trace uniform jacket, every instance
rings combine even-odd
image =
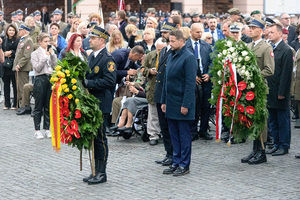
[[[138,69],[140,66],[136,64],[132,61],[130,61],[129,65],[126,68],[126,66],[126,65],[128,58],[130,50],[131,49],[119,49],[117,50],[116,50],[111,54],[115,62],[117,69],[117,83],[121,83],[122,78],[127,76],[127,70],[132,69]]]
[[[288,44],[291,45],[291,43],[295,38],[296,40],[297,35],[296,32],[296,28],[292,26],[289,26],[288,30],[289,32],[288,37],[287,41],[288,39]]]
[[[264,77],[268,77],[273,75],[274,73],[275,64],[274,61],[274,55],[272,46],[264,40],[262,40],[252,49],[251,49],[252,45],[252,43],[248,44],[248,48],[249,48],[253,51],[257,59],[257,63],[261,71],[262,76]]]
[[[289,108],[290,93],[292,73],[293,67],[293,53],[290,47],[282,41],[278,44],[278,45],[274,50],[275,68],[274,75],[270,77],[267,77],[268,84],[269,88],[268,100],[268,104],[270,108],[279,109],[285,109]],[[281,100],[278,99],[278,95],[284,96],[285,98]]]
[[[222,31],[217,28],[214,30],[217,31],[218,39],[218,40],[223,39],[225,39],[225,37],[222,32]],[[205,29],[204,33],[205,32],[210,32],[210,30],[209,29]]]
[[[5,20],[1,20],[3,21],[0,21],[0,34],[5,35],[6,27],[7,29],[8,24]]]
[[[154,104],[154,94],[156,82],[156,75],[151,75],[150,72],[151,69],[156,67],[157,54],[156,50],[149,52],[146,56],[144,60],[144,62],[142,66],[143,76],[145,76],[148,80],[148,82],[146,88],[146,94],[148,102],[148,103],[153,104]]]
[[[300,50],[298,50],[298,52],[296,54],[294,63],[294,67],[293,80],[294,80],[292,88],[292,94],[293,96],[294,94],[295,100],[300,101]]]
[[[28,35],[20,39],[20,41],[19,41],[16,53],[13,66],[13,71],[17,70],[16,69],[17,64],[18,65],[21,67],[20,71],[32,71],[32,65],[30,60],[31,56],[31,54],[34,50],[34,44],[30,36]]]
[[[161,96],[163,87],[163,83],[165,74],[165,71],[167,63],[168,57],[172,52],[172,50],[171,49],[167,50],[167,47],[165,47],[160,51],[159,58],[159,63],[156,78],[156,82],[154,94],[154,102],[157,103],[161,103]]]
[[[86,37],[88,38],[83,39],[83,43],[82,48],[86,51],[90,49],[90,42],[89,44],[90,37]]]
[[[111,112],[113,97],[112,92],[110,92],[114,89],[116,82],[116,66],[112,56],[108,53],[106,47],[99,52],[99,53],[95,59],[92,52],[88,58],[88,64],[92,72],[86,74],[86,87],[89,91],[92,94],[101,101],[100,104],[100,108],[103,113],[107,114]]]
[[[35,71],[35,76],[46,74],[50,74],[48,69],[50,66],[53,70],[57,63],[57,57],[55,53],[52,54],[51,53],[49,61],[48,59],[43,51],[46,51],[40,47],[41,48],[39,48],[31,53],[31,62],[33,66],[33,70]]]
[[[41,31],[37,26],[33,26],[31,29],[31,30],[29,34],[34,44],[35,49],[39,48],[38,47],[38,43],[37,38],[39,35]]]
[[[197,66],[197,61],[195,57],[191,52],[187,51],[186,45],[184,46],[178,51],[174,51],[169,55],[167,63],[166,70],[163,87],[161,101],[162,104],[166,104],[166,118],[177,120],[195,120],[195,90],[196,84]],[[185,115],[181,114],[181,107],[188,108],[188,113]]]

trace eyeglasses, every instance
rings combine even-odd
[[[212,39],[212,37],[207,37],[207,39]]]

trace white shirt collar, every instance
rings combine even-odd
[[[263,39],[261,38],[258,40],[254,41],[254,47]]]
[[[167,51],[172,47],[169,45],[167,45]]]
[[[105,47],[102,48],[98,50],[99,51],[94,52],[94,58],[98,57],[97,56]]]
[[[199,39],[198,41],[196,41],[191,38],[190,37],[193,47],[195,44],[195,42],[198,42],[199,45],[200,43]]]
[[[279,42],[278,40],[278,42],[273,45],[275,45],[274,50],[282,40],[281,38]]]

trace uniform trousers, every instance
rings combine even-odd
[[[24,107],[25,106],[30,106],[30,96],[33,91],[33,85],[32,83],[28,83],[24,85],[23,88],[23,95],[22,99]]]
[[[24,107],[25,106],[22,98],[23,94],[23,87],[25,84],[29,82],[29,72],[27,71],[18,71],[20,72],[15,72],[15,76],[17,84],[18,90],[17,92],[19,104],[20,104],[20,107]]]
[[[149,102],[148,107],[148,111],[147,128],[147,132],[150,136],[149,139],[152,140],[157,140],[159,139],[160,131],[160,127],[159,123],[157,110],[156,105],[157,104],[150,104]]]
[[[109,113],[103,113],[103,126],[99,127],[98,131],[98,135],[97,136],[94,140],[95,150],[95,159],[98,160],[105,162],[107,162],[108,154],[108,146],[106,134],[105,132],[107,124],[107,121],[110,115]]]
[[[273,137],[274,143],[274,147],[279,148],[283,148],[288,149],[290,148],[291,134],[290,113],[290,112],[289,108],[285,109],[279,109],[269,108],[269,128],[271,129],[271,133]]]
[[[48,130],[49,130],[50,122],[49,112],[49,108],[51,93],[51,84],[49,80],[49,75],[43,74],[45,75],[40,75],[35,77],[35,82],[33,88],[33,95],[35,99],[35,105],[33,113],[34,117],[33,116],[34,122],[35,130],[40,130],[41,119],[43,115],[43,129]]]
[[[172,157],[173,155],[173,148],[169,132],[168,124],[168,120],[165,118],[165,114],[162,110],[161,108],[161,104],[159,103],[156,104],[158,116],[160,128],[161,128],[161,132],[163,139],[164,146],[165,150],[167,153],[166,157]]]
[[[191,159],[192,138],[191,129],[191,123],[194,121],[188,120],[178,120],[168,119],[168,123],[170,135],[173,147],[173,166],[180,166],[185,168],[189,168]]]

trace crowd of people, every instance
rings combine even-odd
[[[173,10],[169,13],[158,12],[153,8],[148,8],[141,19],[138,13],[130,13],[130,5],[124,10],[109,13],[109,20],[104,27],[100,26],[103,20],[98,13],[90,13],[89,20],[81,19],[72,13],[67,14],[67,22],[61,22],[63,10],[57,9],[49,15],[45,6],[43,14],[38,10],[23,19],[23,11],[19,9],[11,14],[11,22],[7,23],[3,18],[4,13],[0,11],[0,21],[1,41],[0,60],[2,64],[5,100],[3,110],[17,110],[17,115],[31,114],[34,120],[35,136],[38,140],[50,136],[49,102],[51,94],[50,76],[57,63],[57,59],[62,60],[69,52],[88,63],[91,71],[83,82],[85,87],[101,101],[100,107],[104,118],[104,128],[96,139],[97,151],[102,152],[95,155],[97,175],[88,177],[83,180],[91,184],[106,182],[105,170],[108,150],[106,136],[118,136],[125,132],[132,132],[133,117],[140,108],[148,107],[147,131],[150,145],[157,145],[161,136],[167,156],[155,162],[170,168],[164,170],[163,174],[183,175],[189,173],[192,141],[200,139],[209,140],[214,139],[209,133],[212,107],[209,101],[213,84],[210,72],[213,62],[211,54],[217,41],[231,38],[237,42],[241,41],[247,44],[257,57],[258,66],[269,87],[268,101],[269,119],[262,137],[253,142],[253,152],[241,160],[242,163],[259,164],[267,161],[266,154],[277,156],[287,154],[290,148],[291,132],[291,120],[295,120],[295,128],[300,128],[299,114],[300,104],[300,70],[296,70],[300,62],[300,28],[296,16],[283,13],[277,16],[265,16],[257,9],[249,15],[243,15],[238,8],[233,8],[223,15],[216,14],[182,13],[178,10]],[[223,125],[223,141],[234,140],[234,136],[230,139],[228,128]],[[30,101],[31,94],[33,94],[35,105],[32,113]],[[294,112],[290,115],[290,102],[295,102]],[[40,126],[43,115],[43,132]],[[266,143],[271,147],[265,151]],[[28,81],[32,76],[32,84]],[[11,101],[11,87],[13,94]]]

